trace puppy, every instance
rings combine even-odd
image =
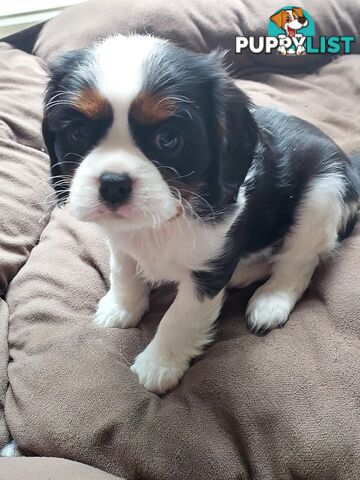
[[[297,31],[307,26],[308,26],[308,21],[303,14],[302,8],[294,7],[290,9],[284,9],[273,15],[270,18],[277,26],[286,32],[286,35],[279,35],[279,38],[287,36],[291,38],[296,37],[300,39],[303,35]],[[288,55],[286,54],[295,55],[293,54],[300,55],[305,53],[305,46],[299,45],[296,49],[296,53],[294,48],[287,49],[283,46],[279,46],[278,51],[283,55]]]
[[[166,41],[149,36],[113,36],[91,47],[66,54],[52,69],[45,99],[43,134],[50,155],[52,176],[59,198],[65,199],[69,190],[69,207],[78,219],[99,224],[108,239],[111,251],[110,291],[100,301],[96,314],[97,326],[125,328],[135,327],[149,307],[149,285],[172,281],[178,288],[176,299],[164,316],[152,341],[136,358],[132,370],[146,390],[162,393],[176,386],[189,364],[214,338],[213,326],[221,310],[228,287],[240,287],[268,278],[255,292],[248,304],[246,315],[249,328],[254,331],[269,330],[284,324],[297,301],[306,289],[321,258],[332,252],[339,241],[349,235],[353,227],[358,203],[358,185],[351,159],[329,138],[314,126],[293,116],[263,107],[255,107],[224,70],[219,52],[206,55],[186,51]]]

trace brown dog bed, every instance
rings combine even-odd
[[[255,286],[231,293],[222,315],[216,342],[192,365],[177,388],[161,398],[144,390],[129,368],[135,356],[148,344],[172,294],[164,288],[153,293],[151,311],[135,330],[97,329],[92,322],[96,305],[108,286],[108,254],[103,239],[94,226],[75,222],[64,208],[51,211],[52,190],[48,184],[49,167],[40,132],[42,94],[46,80],[46,65],[65,49],[82,46],[111,33],[134,31],[155,33],[198,51],[206,51],[219,46],[232,49],[233,71],[239,84],[256,103],[275,106],[313,122],[336,140],[346,152],[360,151],[359,55],[283,57],[276,55],[234,55],[235,35],[265,35],[270,15],[279,8],[278,2],[267,0],[260,3],[237,0],[154,0],[94,0],[64,12],[41,28],[30,55],[6,42],[0,43],[0,286],[2,290],[0,341],[0,447],[11,437],[30,455],[60,457],[82,462],[130,480],[231,479],[358,479],[360,468],[360,317],[360,238],[359,229],[343,244],[336,255],[318,270],[308,291],[296,307],[287,325],[261,338],[248,332],[244,323],[244,308]],[[357,35],[360,22],[360,6],[351,0],[337,2],[304,0],[301,6],[311,13],[319,35]],[[0,461],[0,479],[6,464],[6,460]]]

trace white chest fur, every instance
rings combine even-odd
[[[208,261],[222,253],[226,240],[226,235],[236,216],[236,213],[216,224],[205,224],[193,219],[176,218],[156,229],[148,229],[136,232],[119,234],[118,238],[112,238],[113,242],[136,260],[141,270],[147,279],[154,282],[167,281],[180,281],[192,271],[205,268]]]

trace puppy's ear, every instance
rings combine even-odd
[[[77,61],[84,51],[80,50],[67,52],[58,58],[56,62],[50,67],[49,78],[44,99],[44,109],[42,127],[42,132],[44,140],[50,159],[50,166],[51,180],[58,199],[61,200],[66,197],[66,187],[61,180],[64,174],[60,165],[61,159],[57,156],[55,147],[56,135],[49,127],[49,116],[51,116],[51,107],[63,101],[65,92],[63,84],[66,76],[72,73]]]
[[[61,179],[63,174],[58,158],[56,154],[55,147],[55,133],[50,130],[47,117],[45,112],[42,124],[42,132],[45,144],[49,155],[50,161],[50,169],[51,181],[57,197],[59,201],[65,198],[64,185],[62,185]]]
[[[211,190],[218,192],[215,200],[213,196],[213,202],[222,205],[236,202],[239,189],[245,178],[252,163],[259,136],[257,124],[251,112],[252,105],[250,99],[241,89],[237,87],[234,81],[224,72],[223,77],[214,91],[215,107],[214,143],[212,149],[215,153],[217,159],[213,164],[211,171],[212,178],[209,178],[209,185],[217,186]]]
[[[239,188],[243,182],[253,161],[255,148],[258,141],[258,126],[251,112],[251,104],[250,100],[245,93],[238,88],[232,81],[227,87],[225,107],[225,121],[222,128],[226,127],[223,132],[223,152],[222,156],[220,177],[223,194],[223,201],[236,201]]]
[[[281,11],[271,16],[270,19],[272,21],[281,29],[285,22],[284,19],[284,15],[286,14],[283,9]]]

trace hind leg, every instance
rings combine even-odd
[[[336,187],[332,181],[326,183],[319,181],[309,192],[308,197],[299,210],[296,223],[291,231],[285,237],[282,249],[273,259],[272,273],[268,281],[257,290],[249,301],[246,314],[248,327],[253,331],[268,330],[283,325],[287,320],[297,301],[308,287],[312,276],[322,255],[328,254],[335,248],[337,241],[337,232],[342,220],[342,202],[339,194],[341,184]],[[330,185],[333,190],[329,190]]]

